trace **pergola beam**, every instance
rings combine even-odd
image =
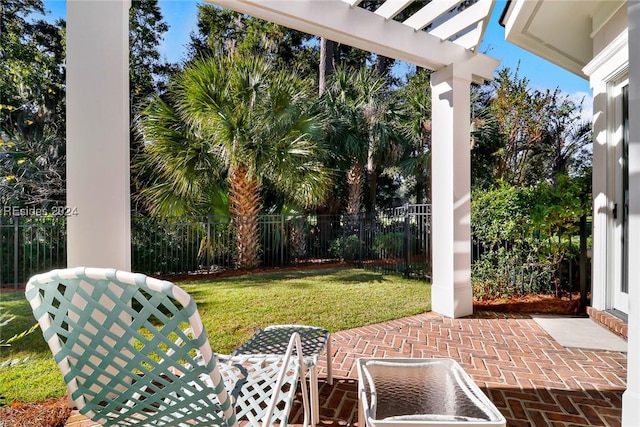
[[[323,1],[311,0],[207,0],[207,2],[308,33],[402,61],[408,62],[430,70],[437,70],[454,63],[464,63],[473,59],[475,63],[485,61],[495,65],[495,59],[469,50],[453,42],[444,41],[424,31],[416,31],[402,23],[390,20],[362,8],[354,7],[342,0],[327,0]],[[493,70],[490,74],[474,74],[474,83],[493,79]]]

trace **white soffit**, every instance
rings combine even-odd
[[[605,1],[587,0],[574,1],[564,0],[511,0],[502,20],[507,40],[582,77],[587,78],[582,69],[593,59],[593,42],[592,37],[605,20],[623,4],[624,0],[609,0]]]
[[[450,64],[464,63],[473,59],[473,63],[487,62],[478,69],[485,70],[498,65],[496,60],[477,52],[489,19],[495,0],[389,0],[372,1],[352,0],[206,0],[207,2],[308,33],[378,54],[404,61],[432,70],[437,70]],[[490,75],[474,74],[475,81],[492,79],[493,69]]]

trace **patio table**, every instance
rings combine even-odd
[[[360,426],[375,427],[459,426],[471,427],[506,426],[506,419],[455,360],[443,358],[425,359],[399,358],[359,358],[357,362],[358,379],[359,417]]]

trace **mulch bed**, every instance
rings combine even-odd
[[[38,402],[29,402],[27,403],[15,402],[11,405],[0,409],[0,426],[5,427],[63,427],[71,414],[71,410],[68,406],[67,396],[61,398]]]
[[[485,300],[474,300],[474,310],[515,313],[540,314],[575,315],[584,312],[584,307],[581,308],[579,296],[573,294],[571,297],[559,298],[548,295],[531,294],[519,297]]]

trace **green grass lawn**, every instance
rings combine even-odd
[[[333,332],[421,313],[430,310],[430,283],[356,269],[318,269],[309,270],[272,272],[197,282],[181,282],[180,286],[194,297],[209,337],[211,346],[217,353],[228,353],[245,341],[259,328],[274,324],[305,324],[324,327]],[[9,359],[31,358],[28,363],[8,368],[0,368],[0,405],[10,404],[14,399],[25,402],[61,396],[65,394],[65,386],[40,331],[36,331],[11,346],[0,350],[0,363]],[[3,340],[31,327],[36,322],[23,293],[0,294],[0,308],[18,317],[0,331]]]

